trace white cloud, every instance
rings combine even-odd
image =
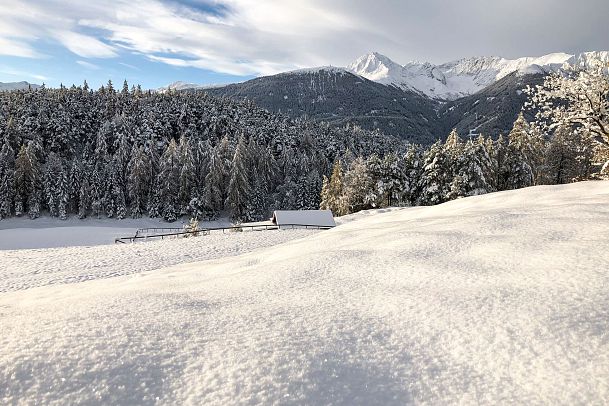
[[[85,68],[91,70],[97,70],[101,68],[99,66],[89,62],[81,60],[77,60],[76,63]]]
[[[127,63],[121,62],[119,62],[119,65],[121,65],[134,70],[140,71],[141,69],[136,66]]]
[[[141,54],[154,61],[174,66],[193,67],[238,75],[253,74],[269,74],[288,69],[321,65],[345,65],[364,52],[375,50],[385,53],[399,62],[416,59],[440,62],[458,57],[494,54],[510,57],[540,54],[555,51],[576,52],[580,48],[605,48],[609,27],[602,19],[609,11],[609,3],[605,0],[582,0],[587,6],[574,9],[570,0],[537,0],[534,5],[528,0],[467,0],[456,2],[441,0],[377,0],[374,4],[367,0],[210,0],[188,1],[189,6],[180,5],[178,0],[116,0],[109,2],[70,0],[51,2],[40,0],[4,0],[0,12],[0,42],[1,53],[32,57],[39,56],[34,48],[43,49],[44,42],[53,38],[80,57],[116,57],[119,50]],[[206,4],[211,8],[221,6],[221,13],[213,14],[194,8],[196,4]]]
[[[31,58],[38,58],[43,56],[36,51],[27,43],[22,41],[9,38],[0,37],[0,55],[16,56],[20,57]]]
[[[66,31],[53,31],[52,35],[67,48],[72,52],[84,58],[109,58],[117,56],[117,53],[109,46],[93,37],[74,32]]]

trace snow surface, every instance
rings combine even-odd
[[[349,70],[368,79],[387,85],[394,85],[406,90],[414,90],[433,98],[452,100],[475,93],[510,74],[516,72],[522,74],[545,73],[571,65],[576,66],[586,66],[596,63],[606,63],[609,59],[609,51],[599,51],[572,55],[564,53],[554,53],[538,57],[524,57],[511,60],[500,57],[475,57],[462,59],[437,65],[426,62],[410,62],[404,65],[400,65],[387,57],[375,52],[364,55],[348,66]]]
[[[183,228],[185,220],[168,223],[156,218],[124,219],[120,220],[112,219],[96,219],[88,218],[83,220],[73,217],[66,220],[60,220],[56,218],[43,217],[32,220],[26,218],[11,218],[0,221],[0,250],[32,249],[41,248],[52,248],[76,246],[89,246],[113,244],[116,237],[127,237],[135,235],[138,228],[156,228],[160,227]],[[231,224],[226,218],[209,222],[200,222],[200,227],[225,227]]]
[[[213,231],[208,235],[192,238],[175,238],[160,240],[156,239],[132,244],[104,245],[88,247],[79,246],[50,249],[25,249],[0,251],[0,292],[28,289],[32,287],[71,283],[139,273],[182,263],[234,256],[263,247],[273,246],[286,241],[310,235],[316,230],[286,230],[230,232]],[[77,237],[86,233],[76,233]]]
[[[47,404],[385,404],[604,404],[609,394],[609,184],[601,181],[558,186],[544,186],[461,199],[441,205],[359,214],[331,230],[234,257],[175,266],[167,269],[101,280],[42,287],[0,294],[0,403]],[[138,244],[99,253],[108,264],[125,262],[123,249],[144,247]],[[71,268],[75,247],[56,259],[56,267]],[[166,254],[181,248],[169,241],[156,246]],[[27,260],[11,265],[11,272],[18,273]],[[243,238],[263,236],[268,234],[243,233]],[[40,258],[51,250],[39,250]],[[32,275],[31,286],[39,286]]]

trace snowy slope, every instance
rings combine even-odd
[[[520,72],[524,74],[539,73],[545,73],[563,67],[567,64],[579,66],[585,66],[593,62],[607,62],[609,58],[609,52],[591,52],[574,55],[562,53],[555,53],[539,57],[525,57],[512,60],[499,57],[480,57],[468,58],[437,65],[418,62],[409,62],[403,66],[376,52],[364,55],[348,66],[349,70],[371,80],[388,85],[394,85],[404,89],[415,90],[433,98],[452,100],[475,93],[480,90],[514,72]]]
[[[33,89],[37,89],[41,87],[40,85],[35,84],[31,84],[25,81],[21,81],[23,82],[8,82],[6,83],[0,82],[0,91],[26,90],[27,90],[31,87]]]
[[[41,248],[55,248],[79,246],[113,245],[115,238],[133,236],[138,229],[163,227],[182,228],[189,220],[183,219],[170,224],[159,219],[146,217],[135,219],[128,218],[120,220],[104,218],[100,219],[91,218],[81,219],[74,217],[63,220],[44,216],[34,219],[13,217],[0,221],[0,250],[36,249]],[[217,220],[200,222],[200,227],[212,228],[231,226],[230,220],[222,218]]]
[[[317,230],[296,230],[269,231],[264,233],[248,231],[234,233],[215,231],[206,236],[200,236],[196,238],[172,238],[158,239],[130,244],[109,244],[94,246],[75,246],[59,248],[6,250],[0,251],[0,293],[4,292],[28,289],[35,287],[79,282],[135,274],[158,269],[181,263],[214,259],[237,255],[314,234]],[[84,232],[99,233],[99,229],[118,230],[111,227],[59,227],[54,230],[62,239],[63,233],[67,231],[85,239]],[[135,232],[124,234],[114,234],[112,238],[133,235]],[[44,237],[50,233],[50,229],[42,229]]]
[[[87,403],[120,404],[514,404],[603,404],[609,396],[609,205],[609,182],[590,182],[561,186],[545,186],[462,199],[437,206],[358,214],[335,229],[233,258],[177,266],[164,270],[102,280],[37,288],[0,294],[0,402],[7,404],[64,404]],[[108,262],[120,262],[120,255],[106,257]]]

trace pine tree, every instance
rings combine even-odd
[[[62,220],[66,220],[68,216],[69,201],[70,195],[69,174],[64,166],[62,164],[62,171],[60,176],[57,181],[58,197],[58,217]]]
[[[529,133],[530,128],[521,112],[514,124],[514,126],[508,137],[508,145],[504,162],[501,169],[505,183],[504,187],[507,189],[516,189],[530,186],[534,184],[534,170],[531,163],[536,152],[534,151]]]
[[[414,205],[418,199],[420,194],[419,185],[422,172],[422,156],[419,148],[413,145],[408,150],[403,159],[403,165],[404,183],[402,192],[402,196],[405,204]]]
[[[492,165],[492,161],[488,152],[484,138],[481,135],[476,142],[469,140],[463,148],[460,156],[456,157],[453,163],[454,176],[452,181],[448,198],[453,199],[460,197],[476,195],[488,193],[494,191],[492,184],[492,180],[494,176]]]
[[[22,145],[15,162],[15,212],[17,216],[21,216],[26,209],[31,219],[38,218],[40,213],[41,191],[41,174],[39,162],[34,152],[34,148],[31,142],[27,146]]]
[[[12,213],[12,209],[14,193],[15,163],[15,159],[14,152],[7,141],[2,146],[0,150],[0,220],[9,217]]]
[[[229,159],[230,149],[228,138],[224,137],[220,143],[216,146],[211,154],[209,172],[205,181],[205,205],[216,213],[223,210],[225,201],[227,196],[227,189],[229,178],[229,174],[231,163]]]
[[[177,144],[172,138],[161,158],[160,163],[159,174],[157,178],[157,195],[161,204],[161,215],[167,221],[171,222],[176,220],[180,212],[178,200],[179,188],[179,179],[181,166],[177,149]]]
[[[114,214],[116,218],[120,220],[125,218],[127,214],[127,204],[125,196],[126,192],[125,181],[122,168],[123,165],[122,160],[123,159],[116,155],[112,162],[111,192],[112,196],[111,198],[114,204]]]
[[[204,140],[198,140],[197,144],[196,153],[194,154],[195,162],[194,169],[195,167],[195,178],[194,176],[197,199],[202,201],[205,194],[205,179],[209,172],[210,156],[213,149],[208,139]]]
[[[568,127],[561,126],[554,133],[549,143],[545,157],[545,182],[551,184],[561,184],[571,182],[577,179],[585,179],[589,177],[592,171],[594,157],[595,141],[593,137],[585,131],[574,130]]]
[[[78,219],[84,219],[87,215],[87,210],[91,204],[90,187],[89,182],[85,176],[81,181],[79,190],[78,211]]]
[[[246,166],[249,160],[245,138],[241,136],[235,150],[229,175],[229,181],[227,198],[225,204],[229,208],[232,218],[239,222],[247,221],[251,219],[251,213],[248,213],[247,208],[251,192],[251,187],[249,183],[249,175]]]
[[[148,139],[146,141],[146,151],[148,155],[148,163],[149,173],[148,178],[151,186],[148,191],[147,206],[148,215],[151,217],[159,217],[162,209],[161,204],[160,197],[158,193],[159,185],[160,180],[158,176],[160,165],[160,158],[158,150],[158,145],[156,141],[156,137],[151,130],[151,134],[148,135]]]
[[[421,192],[419,198],[419,203],[425,205],[433,205],[442,203],[447,201],[453,179],[450,159],[442,143],[438,141],[431,146],[425,153],[423,159],[423,169],[419,186]]]
[[[63,192],[60,187],[60,182],[63,186],[64,181],[60,180],[64,177],[64,170],[60,158],[53,151],[48,155],[45,167],[44,182],[44,191],[46,200],[45,202],[51,217],[58,217],[58,206],[61,200],[63,200]]]
[[[138,147],[134,145],[132,150],[131,157],[128,167],[127,189],[130,202],[130,210],[132,218],[139,218],[144,214],[149,193],[150,181],[150,173],[148,157],[144,147]]]
[[[508,149],[506,141],[502,134],[500,135],[497,140],[494,144],[493,154],[493,158],[495,165],[495,185],[497,190],[501,191],[507,189],[507,178],[509,174],[505,170],[505,163]]]
[[[488,193],[493,192],[497,190],[495,182],[496,176],[496,164],[493,158],[493,151],[489,149],[489,144],[492,149],[492,141],[489,143],[481,134],[477,141],[473,145],[473,150],[470,152],[474,157],[470,171],[471,175],[471,187],[469,195]]]
[[[179,179],[179,196],[180,214],[188,214],[191,199],[195,197],[196,193],[196,183],[195,179],[196,175],[195,160],[190,141],[185,135],[182,135],[179,141],[178,150],[178,158],[181,165]]]
[[[454,151],[455,154],[458,154],[459,150],[462,146],[462,141],[458,134],[458,133],[455,127],[447,137],[447,138],[444,145],[447,152],[450,151]]]
[[[343,175],[342,164],[340,160],[335,161],[332,171],[332,174],[329,180],[324,177],[324,185],[322,186],[321,201],[320,208],[322,209],[331,210],[335,216],[341,216],[348,213],[343,196]]]
[[[87,177],[84,173],[84,165],[80,160],[75,158],[71,164],[68,178],[69,178],[68,186],[69,196],[68,211],[74,213],[78,213],[79,209],[80,192],[81,182]]]

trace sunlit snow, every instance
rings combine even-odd
[[[0,403],[7,404],[317,404],[603,404],[609,396],[609,182],[596,181],[559,186],[543,186],[466,198],[439,205],[352,215],[332,230],[317,232],[240,255],[235,249],[217,259],[99,280],[38,287],[37,278],[49,277],[42,264],[27,279],[28,285],[0,296]],[[198,238],[181,245],[179,241],[150,243],[161,257],[176,252],[188,253],[266,238],[264,232],[238,235],[233,242]],[[18,250],[1,252],[0,277],[18,277],[52,250],[31,251],[7,267],[6,256],[20,256]],[[98,251],[100,264],[128,269],[136,261],[122,247],[106,246]],[[70,248],[53,260],[67,272],[83,275],[92,271],[90,267],[79,267],[77,259],[89,248]],[[268,231],[269,235],[287,236],[290,231]]]

